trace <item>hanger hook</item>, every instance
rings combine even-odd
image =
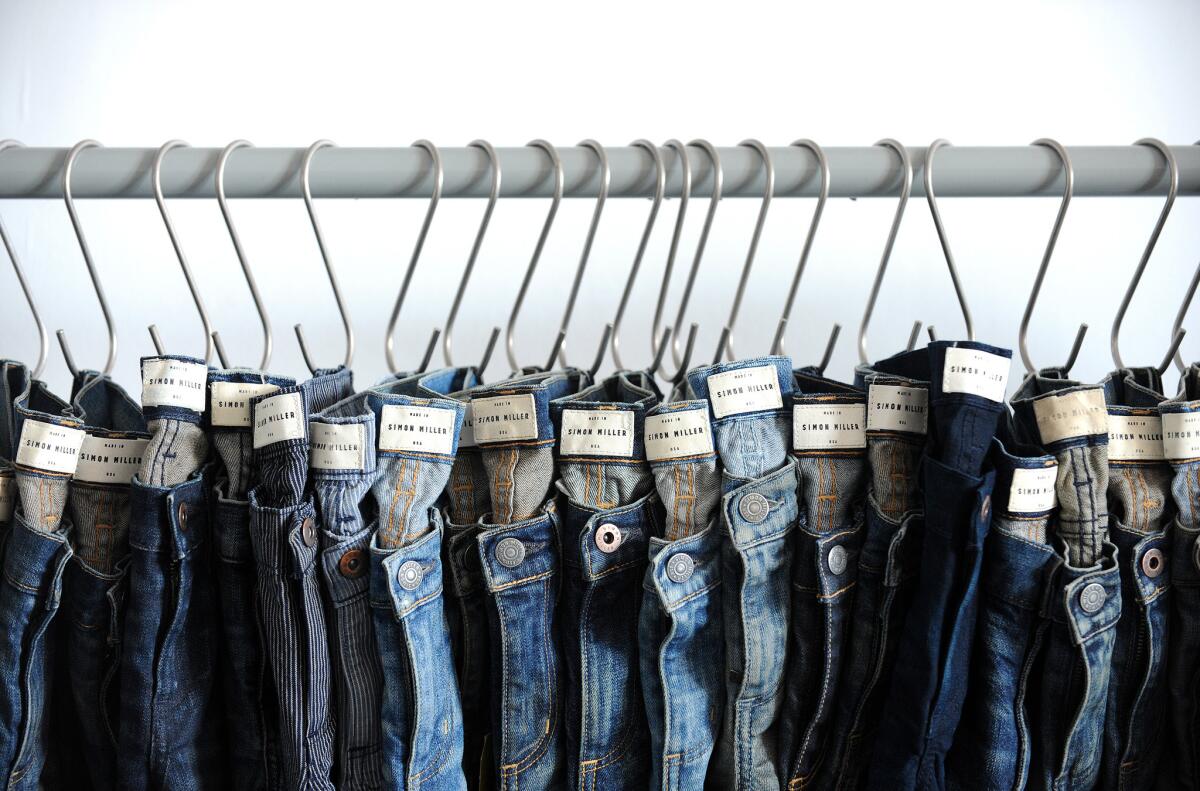
[[[1176,315],[1172,331],[1174,337],[1178,335],[1200,281],[1200,264],[1198,264],[1181,305]],[[1182,374],[1186,372],[1186,366],[1180,352],[1177,348],[1173,356],[1177,370]],[[1192,145],[1200,145],[1200,141],[1198,141]]]
[[[400,314],[442,194],[444,179],[444,169],[439,149],[429,140],[422,139],[414,142],[411,146],[423,149],[429,156],[433,172],[433,188],[430,201],[414,246],[388,325],[385,338],[385,354],[389,370],[394,374],[399,372],[400,368],[395,359],[394,336]],[[435,329],[434,333],[427,347],[420,370],[421,373],[426,369],[441,331]]]
[[[625,370],[619,351],[619,330],[629,301],[665,195],[666,179],[666,171],[663,158],[657,146],[645,139],[634,140],[631,146],[643,148],[650,156],[655,168],[655,190],[649,214],[612,324],[611,339],[611,348],[615,365],[618,370]],[[655,340],[658,325],[657,318],[650,331],[651,339],[651,352],[657,356],[658,349]]]
[[[966,329],[967,340],[973,341],[975,337],[972,318],[944,228],[933,187],[933,161],[935,153],[939,148],[950,145],[949,140],[937,139],[930,144],[925,153],[924,172],[924,184],[927,201],[933,220],[964,321]]]
[[[911,191],[913,172],[911,161],[906,148],[895,139],[888,138],[878,141],[874,145],[889,148],[897,154],[901,169],[901,187],[898,201],[883,253],[880,260],[860,325],[858,335],[858,347],[860,362],[866,365],[869,361],[867,346],[867,332],[902,221]],[[920,321],[915,321],[907,347],[908,351],[914,347],[922,325]]]
[[[1160,153],[1166,162],[1169,173],[1168,191],[1166,200],[1129,285],[1123,297],[1112,325],[1110,339],[1112,358],[1117,369],[1125,369],[1119,347],[1119,337],[1121,326],[1133,295],[1136,290],[1173,206],[1177,193],[1179,177],[1179,170],[1177,162],[1170,148],[1160,140],[1153,138],[1142,138],[1134,144],[1152,147]]]
[[[709,159],[713,175],[713,185],[709,205],[693,257],[692,265],[688,274],[673,328],[672,337],[672,356],[676,365],[683,367],[683,360],[680,355],[680,336],[685,315],[694,287],[717,209],[721,200],[723,187],[723,169],[719,155],[715,147],[708,140],[696,139],[689,142],[689,145],[701,148]],[[677,223],[677,233],[681,223]],[[722,350],[725,345],[723,341],[721,345]]]
[[[39,348],[37,360],[32,370],[32,378],[37,379],[43,370],[48,357],[49,342],[47,329],[40,315],[36,302],[3,221],[0,218],[0,239],[9,257],[12,266],[36,326],[39,342]],[[0,152],[13,147],[23,147],[23,143],[10,139],[0,140]]]
[[[246,282],[260,320],[263,334],[263,349],[258,370],[266,370],[271,360],[273,349],[273,332],[263,299],[258,287],[228,206],[225,187],[225,177],[226,167],[232,153],[237,149],[253,147],[248,141],[239,139],[228,144],[219,155],[214,177],[214,189],[219,207]],[[224,365],[228,365],[226,356],[219,332],[214,331],[212,335],[218,354]]]
[[[554,222],[563,197],[565,177],[563,165],[556,147],[546,140],[539,139],[528,142],[527,147],[536,147],[545,152],[551,164],[554,183],[553,196],[537,241],[512,308],[505,333],[506,353],[509,364],[514,372],[521,370],[521,366],[515,354],[515,330],[516,322]]]
[[[668,290],[681,238],[691,191],[692,175],[689,156],[683,143],[675,138],[665,142],[665,147],[673,151],[681,169],[680,201],[660,288],[656,302],[654,317],[652,324],[651,343],[657,361],[653,369],[657,372],[662,356],[659,348],[653,348],[657,340],[654,334],[662,324]],[[671,342],[672,356],[677,355],[678,345],[675,341],[673,328],[668,326],[662,336]],[[666,381],[671,381],[674,377],[674,373],[665,377]]]
[[[71,177],[76,159],[83,150],[101,146],[96,140],[85,139],[76,144],[67,154],[62,174],[62,188],[65,205],[105,321],[108,338],[108,352],[102,375],[109,375],[115,363],[117,348],[117,337],[114,321],[76,210],[71,189]],[[76,376],[78,372],[73,359],[65,331],[60,329],[56,333],[71,375]]]

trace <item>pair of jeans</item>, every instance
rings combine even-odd
[[[654,481],[646,460],[643,436],[646,414],[661,398],[650,374],[639,372],[618,372],[600,383],[551,403],[551,414],[558,440],[558,490],[562,495],[563,585],[560,605],[566,693],[565,724],[568,787],[579,791],[612,786],[645,787],[649,774],[648,733],[637,660],[637,621],[628,616],[639,609],[649,536],[657,532]]]
[[[861,389],[841,384],[806,371],[795,373],[792,400],[792,451],[797,464],[799,515],[792,541],[791,615],[784,704],[779,716],[779,773],[788,790],[834,787],[837,767],[831,748],[836,743],[833,719],[848,661],[848,641],[857,583],[859,557],[865,534],[865,505],[868,471],[866,464],[866,393]]]
[[[925,514],[918,588],[904,623],[899,650],[904,660],[896,666],[879,728],[887,737],[876,745],[868,784],[872,789],[945,789],[945,758],[958,725],[967,687],[967,677],[978,603],[978,585],[984,543],[990,522],[994,474],[984,466],[1006,408],[1004,401],[1011,351],[979,343],[938,341],[928,345],[930,391],[926,453],[921,470]]]
[[[292,789],[331,789],[333,750],[331,664],[325,613],[318,569],[318,530],[312,494],[307,485],[309,461],[309,416],[353,394],[350,370],[340,368],[315,371],[312,379],[295,386],[283,387],[271,394],[252,396],[254,486],[247,493],[250,515],[249,530],[257,571],[257,599],[264,636],[264,646],[276,687],[282,775],[285,787]]]
[[[791,602],[792,533],[798,518],[796,461],[789,455],[791,422],[790,401],[794,381],[789,358],[773,356],[697,368],[688,373],[688,383],[697,398],[707,399],[713,414],[713,433],[722,465],[722,530],[723,622],[725,638],[726,705],[711,780],[724,788],[749,790],[780,785],[777,722],[783,702]]]
[[[638,627],[639,668],[650,737],[650,788],[661,791],[703,788],[720,732],[725,698],[725,650],[722,616],[721,530],[718,525],[722,483],[707,401],[687,400],[654,406],[646,416],[644,443],[661,505],[661,532],[650,536]]]

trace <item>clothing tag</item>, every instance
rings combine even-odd
[[[749,412],[783,408],[778,368],[772,364],[731,370],[707,376],[710,400],[714,416],[718,418]]]
[[[980,396],[996,402],[1003,403],[1011,360],[1006,357],[975,349],[955,347],[946,347],[942,387],[943,393],[962,393]]]
[[[253,448],[258,449],[268,445],[287,440],[304,439],[306,424],[302,396],[298,391],[266,398],[258,403],[254,410]]]
[[[7,522],[11,519],[12,514],[15,507],[16,493],[16,487],[15,478],[11,475],[0,475],[0,523]]]
[[[698,409],[689,409],[646,417],[644,439],[648,460],[654,462],[710,454],[714,451],[710,422],[706,410]]]
[[[140,468],[143,456],[149,440],[134,438],[110,438],[94,436],[89,434],[84,438],[79,455],[79,461],[75,474],[75,480],[92,483],[128,485]]]
[[[86,433],[79,429],[27,419],[23,424],[16,459],[18,465],[49,472],[74,474],[79,461],[79,451]]]
[[[1163,422],[1159,416],[1138,416],[1109,414],[1108,419],[1108,460],[1113,461],[1164,461]]]
[[[1056,484],[1058,465],[1051,465],[1046,467],[1036,468],[1014,468],[1009,494],[1008,511],[1016,513],[1040,513],[1050,511],[1057,506]]]
[[[211,422],[213,426],[228,427],[251,427],[251,415],[250,402],[253,397],[269,394],[280,389],[277,385],[262,383],[220,382],[211,382]]]
[[[462,427],[459,437],[459,448],[477,447],[478,444],[475,438],[474,423],[474,414],[471,402],[466,401]]]
[[[896,431],[923,434],[927,433],[928,403],[928,392],[927,388],[872,384],[869,389],[867,424],[867,429],[874,431]]]
[[[386,405],[382,408],[378,447],[379,451],[408,451],[449,455],[453,454],[455,414],[453,410],[431,407],[400,405]]]
[[[562,412],[562,433],[559,452],[563,455],[607,456],[628,458],[633,456],[635,421],[633,412],[628,410],[567,410]]]
[[[342,424],[332,424],[321,422],[310,422],[310,468],[330,470],[365,470],[365,427],[362,423]]]
[[[474,440],[481,444],[508,441],[538,439],[538,428],[535,410],[535,396],[531,393],[521,395],[489,397],[473,399],[471,403],[474,421]]]
[[[144,361],[142,368],[142,407],[180,407],[202,414],[205,407],[205,388],[207,381],[207,367],[203,364],[163,358],[155,358]]]
[[[1108,414],[1102,391],[1096,388],[1070,392],[1036,400],[1033,404],[1034,413],[1042,443],[1047,444],[1070,438],[1108,433]]]
[[[798,451],[862,449],[866,447],[866,406],[862,404],[798,404],[793,407],[793,449]]]
[[[1200,412],[1167,412],[1162,415],[1164,451],[1167,459],[1179,460],[1200,458]]]

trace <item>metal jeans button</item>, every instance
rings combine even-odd
[[[668,578],[675,583],[682,583],[687,581],[692,575],[694,571],[694,562],[692,558],[685,553],[677,553],[669,558],[666,565],[666,570]]]
[[[180,503],[177,510],[177,518],[178,526],[181,532],[186,532],[188,528],[187,522],[188,520],[188,511],[185,503]]]
[[[315,546],[317,542],[317,538],[314,520],[310,517],[306,517],[303,521],[301,527],[301,534],[304,544],[309,547]]]
[[[739,514],[747,521],[754,524],[760,523],[766,519],[770,510],[770,504],[762,494],[752,492],[744,496],[741,500],[738,507]]]
[[[1161,575],[1165,567],[1163,552],[1157,548],[1152,548],[1143,555],[1141,561],[1141,567],[1144,574],[1148,577],[1153,579]]]
[[[598,549],[602,552],[607,554],[615,551],[623,542],[623,535],[620,530],[615,524],[609,523],[605,523],[600,525],[595,534],[595,542]]]
[[[831,548],[828,553],[827,562],[828,568],[831,573],[835,575],[840,575],[846,570],[848,558],[848,554],[843,546],[838,545]]]
[[[525,558],[526,552],[524,544],[518,539],[512,537],[508,537],[500,541],[495,548],[495,554],[496,558],[501,565],[511,569],[520,565]]]
[[[338,562],[339,571],[345,578],[352,579],[360,578],[368,570],[365,561],[365,553],[359,549],[352,549],[345,552],[340,558]]]
[[[424,576],[424,572],[420,563],[414,560],[410,560],[403,563],[398,569],[397,576],[399,583],[403,589],[410,591],[416,589],[420,584]]]
[[[1093,582],[1085,586],[1081,592],[1080,597],[1080,605],[1084,612],[1089,614],[1093,614],[1099,611],[1103,606],[1107,597],[1107,593],[1105,589],[1101,584]]]

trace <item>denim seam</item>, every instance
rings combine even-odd
[[[441,595],[443,587],[439,586],[436,590],[417,600],[407,607],[403,609],[392,607],[398,622],[404,619],[410,614],[431,600]]]
[[[491,592],[496,593],[527,583],[533,582],[548,578],[555,573],[554,568],[541,573],[506,583],[491,589]]]
[[[500,766],[502,778],[506,781],[516,780],[517,784],[513,790],[519,789],[519,775],[536,764],[549,748],[552,735],[557,724],[557,709],[556,680],[552,682],[548,674],[546,691],[550,706],[545,718],[547,726],[542,737],[532,745],[532,754],[521,760]],[[548,620],[550,616],[549,603],[549,585],[545,585],[543,593],[543,604],[541,612],[545,613],[543,647],[546,656],[552,661],[554,657],[553,647],[550,643],[551,638]],[[506,631],[504,620],[504,609],[497,597],[496,602],[502,633]],[[511,732],[508,722],[509,708],[506,701],[502,701],[506,731]],[[502,658],[507,671],[507,661],[506,648],[502,639]],[[509,692],[505,688],[503,693],[506,698]],[[541,577],[548,577],[552,572],[547,573]]]

